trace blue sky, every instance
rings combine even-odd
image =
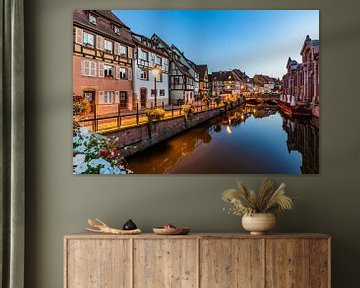
[[[175,44],[190,59],[198,64],[208,64],[209,72],[237,68],[247,73],[251,77],[255,74],[265,74],[275,77],[281,77],[286,71],[285,65],[289,56],[294,59],[300,61],[300,50],[307,34],[313,39],[319,39],[319,10],[314,10],[115,10],[114,12],[132,31],[150,37],[153,33],[157,34],[169,44]]]

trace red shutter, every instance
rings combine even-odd
[[[128,80],[132,80],[132,68],[128,68]]]
[[[82,45],[83,41],[83,30],[79,28],[75,27],[75,43]]]
[[[99,66],[98,77],[104,77],[104,64],[100,62],[99,61]]]
[[[104,38],[102,36],[96,35],[96,48],[100,50],[104,50]]]
[[[104,101],[104,91],[99,91],[98,94],[97,100],[97,104],[102,104],[106,103]]]

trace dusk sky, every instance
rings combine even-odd
[[[154,32],[169,44],[175,44],[191,60],[198,64],[208,64],[209,72],[237,68],[247,73],[251,77],[255,74],[264,74],[274,77],[281,77],[286,71],[285,65],[289,56],[293,59],[300,61],[300,50],[307,34],[313,39],[319,39],[319,10],[314,10],[115,10],[114,13],[134,32],[150,37]]]

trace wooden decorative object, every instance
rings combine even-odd
[[[218,234],[158,235],[145,233],[138,236],[93,234],[69,235],[65,237],[65,244],[64,288],[100,287],[115,288],[152,288],[156,287],[189,288],[206,288],[243,287],[249,288],[280,287],[302,288],[306,287],[331,288],[331,270],[330,237],[322,234],[253,235],[245,234]]]
[[[158,227],[154,227],[153,230],[154,233],[160,235],[185,235],[189,233],[190,229],[189,227],[184,227],[168,228]]]
[[[133,235],[140,234],[142,231],[140,229],[128,230],[124,230],[112,228],[106,225],[105,223],[98,219],[94,219],[98,222],[93,221],[92,219],[88,218],[88,221],[89,225],[93,228],[86,228],[87,231],[102,233],[106,234],[125,235]]]

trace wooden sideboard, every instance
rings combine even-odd
[[[252,236],[245,234],[192,234],[184,236],[160,236],[153,234],[144,234],[133,236],[120,236],[92,234],[65,235],[64,244],[64,288],[172,288],[176,287],[183,288],[290,288],[327,288],[331,287],[330,237],[322,234],[276,234],[261,236]]]

